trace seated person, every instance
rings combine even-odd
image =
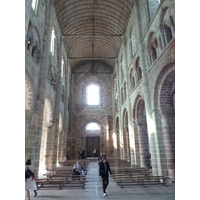
[[[81,169],[82,175],[86,175],[87,174],[85,162],[84,161],[81,167]]]
[[[63,158],[63,166],[66,166],[67,162],[67,159],[65,155]]]
[[[75,165],[73,167],[73,174],[76,175],[80,175],[81,171],[81,164],[80,166],[79,161],[77,161]]]

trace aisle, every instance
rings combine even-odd
[[[104,200],[160,200],[175,200],[175,188],[174,184],[167,187],[161,186],[150,186],[143,188],[140,186],[135,186],[127,188],[120,188],[113,179],[114,178],[110,177],[109,182],[107,196],[103,197],[102,182],[98,175],[98,165],[96,159],[90,160],[89,167],[89,171],[87,175],[89,181],[87,182],[84,190],[80,189],[74,189],[52,190],[38,190],[38,197],[33,197],[35,192],[31,192],[31,200]]]

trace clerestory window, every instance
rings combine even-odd
[[[86,93],[87,105],[99,105],[100,103],[100,87],[97,85],[92,84],[92,85],[87,86]]]
[[[96,123],[92,123],[94,122],[90,123],[86,126],[86,130],[100,130],[100,125],[99,125]]]
[[[32,9],[36,12],[37,11],[38,1],[39,0],[32,0]]]
[[[63,77],[64,69],[64,61],[62,57],[61,66],[61,77]]]
[[[54,48],[55,44],[55,31],[53,26],[52,30],[51,41],[51,45],[50,50],[52,54],[53,56],[54,54],[54,50],[55,46]]]

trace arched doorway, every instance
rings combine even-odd
[[[157,138],[161,138],[159,139],[162,140],[162,144],[159,144],[159,151],[163,153],[158,156],[166,158],[159,161],[162,163],[160,163],[162,174],[173,178],[175,177],[175,108],[174,104],[175,100],[175,69],[174,64],[169,64],[168,66],[164,67],[162,71],[160,73],[157,80],[155,90],[155,97],[154,95],[155,101],[155,107],[158,108],[155,114],[156,119],[157,123]]]
[[[147,127],[146,116],[145,107],[145,103],[142,97],[142,96],[139,95],[136,99],[134,107],[133,115],[134,121],[134,130],[135,138],[136,156],[136,162],[142,167],[152,168],[151,167],[150,160],[149,143]]]
[[[85,127],[86,141],[86,157],[93,157],[99,155],[100,151],[100,139],[101,127],[98,123],[94,122],[92,122],[88,123]],[[96,154],[93,153],[94,149],[96,149]]]

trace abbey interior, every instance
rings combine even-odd
[[[25,159],[31,159],[36,177],[40,177],[46,170],[62,163],[63,156],[67,154],[69,159],[79,159],[79,149],[84,149],[86,158],[94,157],[92,150],[96,149],[96,155],[103,151],[108,158],[120,159],[152,170],[152,174],[166,176],[175,179],[175,5],[175,1],[170,0],[56,0],[25,0]]]

